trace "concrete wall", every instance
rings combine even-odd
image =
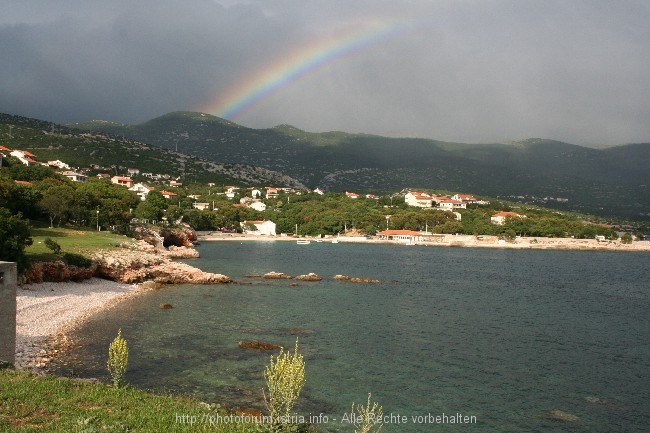
[[[15,363],[16,321],[16,304],[17,272],[16,264],[11,262],[0,262],[0,363],[4,362]]]

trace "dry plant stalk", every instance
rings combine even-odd
[[[352,423],[355,427],[355,433],[371,433],[373,428],[379,423],[379,427],[373,433],[378,433],[383,426],[381,422],[383,418],[383,413],[382,406],[379,406],[376,402],[371,405],[371,393],[369,393],[367,403],[365,407],[360,404],[356,406],[356,413],[358,413],[358,417],[354,415],[355,413],[355,405],[353,402],[351,411],[352,417]]]

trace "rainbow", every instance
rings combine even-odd
[[[250,76],[225,94],[219,95],[212,101],[201,108],[203,112],[213,113],[220,117],[230,120],[236,119],[273,94],[285,87],[337,60],[377,44],[406,30],[407,26],[401,23],[373,22],[361,30],[314,42],[300,48],[283,57],[277,62]]]

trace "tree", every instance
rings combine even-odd
[[[27,221],[23,219],[21,214],[13,215],[7,208],[0,208],[0,260],[16,262],[19,271],[24,269],[26,265],[25,248],[32,244],[30,227]]]
[[[57,185],[51,187],[44,191],[41,199],[39,203],[40,208],[48,215],[50,222],[50,228],[52,228],[55,220],[58,218],[60,224],[65,217],[66,212],[69,207],[69,203],[73,200],[74,189],[67,185]]]
[[[165,199],[159,191],[151,191],[147,196],[146,200],[140,203],[135,210],[135,216],[141,219],[155,220],[159,220],[163,217],[163,212],[167,205]]]

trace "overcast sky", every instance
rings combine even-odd
[[[591,146],[650,141],[650,1],[638,0],[389,0],[56,0],[0,0],[0,111],[64,123],[96,119],[138,123],[171,111],[212,109],[214,114],[245,85],[258,81],[297,53],[304,57],[303,72],[269,87],[230,120],[260,129],[286,123],[311,132],[338,130],[467,142],[509,141],[538,136]],[[319,63],[312,56],[329,41],[329,57]]]

